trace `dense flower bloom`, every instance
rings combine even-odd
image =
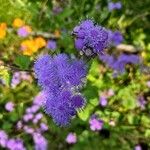
[[[35,145],[35,150],[47,150],[48,144],[47,140],[40,134],[39,133],[35,133],[33,134],[33,138]]]
[[[69,144],[75,144],[77,142],[77,138],[75,133],[69,133],[66,138],[66,142]]]
[[[56,43],[57,42],[53,40],[49,40],[47,43],[47,46],[46,47],[51,50],[53,51],[56,50],[57,46]]]
[[[94,115],[90,118],[89,122],[91,131],[92,130],[93,131],[98,131],[102,129],[103,127],[103,121],[99,119],[98,118],[96,115]]]
[[[0,146],[4,148],[5,146],[6,148],[6,143],[8,139],[8,135],[4,132],[6,131],[0,130]]]
[[[112,32],[113,31],[109,31],[110,41],[112,45],[116,46],[120,44],[121,42],[122,44],[123,38],[122,34],[118,31]]]
[[[150,81],[147,81],[146,85],[147,83],[147,87],[149,87],[150,89]]]
[[[5,106],[5,109],[10,112],[12,112],[14,109],[14,103],[10,101],[11,102],[7,102]]]
[[[29,34],[32,30],[30,26],[24,26],[20,28],[19,28],[17,32],[17,34],[21,37],[25,37],[29,35]]]
[[[83,80],[86,76],[86,67],[83,61],[75,59],[71,60],[67,55],[63,54],[59,54],[59,55],[52,57],[48,55],[45,55],[39,58],[36,62],[34,66],[34,68],[36,75],[37,76],[39,85],[41,85],[44,90],[52,92],[59,92],[59,90],[71,88],[77,86],[78,86],[81,84],[83,84]]]
[[[125,71],[125,66],[128,64],[135,64],[133,65],[140,64],[141,62],[141,61],[138,55],[130,54],[131,55],[126,54],[122,54],[117,58],[116,58],[113,56],[111,56],[107,54],[103,55],[99,55],[99,58],[111,68],[118,72],[119,73],[123,74]]]
[[[100,54],[107,46],[109,42],[109,32],[104,28],[100,26],[94,24],[92,20],[87,20],[83,21],[77,26],[73,29],[73,36],[74,34],[76,38],[75,41],[75,47],[80,51],[86,55],[89,56],[91,56],[95,54]]]
[[[59,125],[64,126],[68,124],[73,116],[75,116],[77,110],[83,107],[85,103],[85,101],[81,94],[78,93],[78,86],[83,84],[83,79],[85,78],[86,74],[87,73],[85,64],[81,60],[73,59],[71,61],[67,55],[63,54],[60,54],[51,58],[49,55],[45,55],[39,58],[36,62],[34,66],[34,68],[36,75],[38,79],[39,85],[41,85],[43,89],[47,94],[44,101],[45,101],[43,105],[44,105],[45,111],[47,114],[51,115],[55,123]]]
[[[44,107],[45,107],[45,110],[47,114],[51,115],[55,123],[61,126],[65,126],[69,124],[72,117],[76,115],[76,110],[81,107],[82,107],[82,101],[83,101],[81,97],[75,98],[70,91],[66,91],[59,93],[59,95],[57,96],[49,96]]]
[[[108,5],[109,12],[110,11],[117,9],[121,9],[122,7],[122,6],[121,2],[115,2],[117,3],[109,2]]]
[[[25,24],[24,21],[19,18],[16,18],[13,22],[13,27],[14,27],[18,28],[23,26]]]

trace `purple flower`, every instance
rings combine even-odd
[[[109,2],[108,5],[109,12],[110,11],[117,9],[121,9],[122,7],[122,6],[121,2],[115,2],[117,3]]]
[[[24,27],[20,27],[17,32],[18,36],[23,37],[24,37],[28,36],[31,31],[31,28],[28,26],[22,26]]]
[[[100,26],[94,24],[92,20],[87,20],[83,21],[77,26],[73,29],[73,36],[74,34],[76,38],[75,41],[75,47],[81,52],[88,56],[92,56],[93,55],[102,53],[103,50],[107,47],[109,40],[108,31],[104,28]]]
[[[78,90],[79,86],[83,85],[83,80],[86,76],[87,72],[86,67],[83,61],[75,59],[69,59],[68,55],[63,54],[59,54],[59,55],[53,57],[53,58],[48,55],[43,56],[38,59],[35,64],[34,68],[36,75],[38,79],[39,85],[41,85],[44,91],[47,95],[44,99],[44,104],[45,112],[50,115],[51,115],[53,119],[56,124],[63,126],[67,125],[70,121],[73,116],[75,116],[77,109],[82,107],[85,103],[84,99],[80,93],[78,93]],[[73,92],[76,88],[76,94],[73,94]]]
[[[115,31],[115,32],[110,31],[109,33],[110,39],[111,44],[115,46],[120,45],[118,44],[122,43],[123,39],[124,40],[122,35],[119,31]]]
[[[69,144],[75,144],[77,142],[77,138],[75,133],[69,133],[66,138],[66,142]]]
[[[16,126],[18,130],[22,128],[23,126],[22,121],[18,121]]]
[[[72,117],[75,116],[76,112],[75,107],[72,105],[71,100],[71,96],[72,96],[71,92],[67,91],[65,91],[61,93],[60,92],[58,96],[52,96],[52,95],[48,98],[44,107],[45,107],[45,112],[50,115],[51,115],[55,123],[61,126],[65,126],[69,124]]]
[[[47,150],[48,143],[46,139],[40,134],[39,133],[35,133],[33,134],[33,138],[35,145],[35,150]]]
[[[90,118],[89,122],[91,131],[92,130],[93,131],[100,131],[102,129],[103,125],[103,121],[99,119],[98,118],[96,115],[94,115]]]
[[[4,148],[6,147],[6,143],[8,139],[8,135],[4,132],[6,131],[0,130],[0,146]]]
[[[36,62],[34,68],[36,74],[38,79],[39,85],[41,85],[43,89],[47,91],[47,90],[54,93],[54,92],[58,92],[64,88],[78,86],[83,83],[82,82],[86,75],[87,71],[86,72],[86,67],[83,61],[75,59],[71,60],[67,55],[63,54],[58,54],[60,55],[54,56],[52,59],[49,55],[45,55],[39,58]]]
[[[138,99],[138,105],[141,109],[145,109],[146,102],[143,96],[139,96]]]
[[[38,113],[37,115],[36,113],[34,120],[33,118],[33,123],[36,123],[34,124],[38,123],[38,121],[42,119],[43,115],[42,113]]]
[[[44,91],[39,92],[38,94],[34,99],[33,104],[35,105],[42,106],[44,102],[47,95],[48,94]]]
[[[5,109],[10,112],[12,112],[14,109],[14,103],[10,101],[11,102],[7,102],[5,106]]]
[[[141,62],[141,61],[138,55],[130,54],[131,55],[126,54],[122,54],[117,58],[116,58],[113,56],[111,56],[107,54],[105,56],[105,54],[103,55],[99,55],[99,57],[105,64],[106,62],[106,65],[113,69],[113,70],[117,72],[117,74],[119,73],[123,74],[125,72],[125,68],[127,64],[134,64],[134,65],[142,63]]]
[[[11,82],[12,89],[13,88],[15,88],[21,81],[20,72],[15,72],[13,75]]]
[[[23,120],[26,122],[27,122],[33,119],[33,114],[26,114],[23,116]]]
[[[100,100],[100,105],[103,107],[105,107],[107,104],[108,103],[106,97],[104,96],[100,96],[99,102]]]
[[[23,144],[23,141],[20,139],[9,139],[7,143],[7,148],[11,150],[26,150],[26,149]]]
[[[57,42],[53,40],[49,40],[47,43],[47,46],[46,47],[51,50],[53,51],[56,50],[57,46],[56,43]]]
[[[142,147],[140,145],[136,145],[134,149],[135,150],[142,150]]]
[[[48,129],[48,128],[47,124],[43,123],[40,123],[40,130],[43,131],[47,131]]]
[[[34,133],[34,129],[30,127],[26,126],[23,127],[25,133],[33,135],[32,134]]]

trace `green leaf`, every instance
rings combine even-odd
[[[2,79],[5,85],[8,86],[10,85],[10,82],[11,76],[8,71],[7,68],[3,67],[5,66],[0,66],[0,79]]]
[[[26,70],[28,69],[31,62],[30,61],[30,57],[29,56],[19,55],[21,56],[17,56],[14,62],[14,64],[18,66],[19,67],[21,68],[19,69]]]

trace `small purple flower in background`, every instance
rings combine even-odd
[[[12,112],[14,110],[14,106],[15,106],[13,102],[9,101],[11,102],[7,102],[5,106],[5,109],[10,112]]]
[[[7,148],[10,150],[26,150],[26,149],[23,144],[23,141],[20,139],[9,139],[7,143]]]
[[[56,50],[57,47],[56,42],[57,41],[52,40],[48,40],[46,48],[47,48],[53,51]]]
[[[92,116],[89,121],[90,127],[91,130],[94,131],[99,131],[103,128],[103,124],[104,124],[102,120],[100,119],[98,119],[97,115],[92,115]]]
[[[32,134],[34,133],[34,129],[26,125],[23,127],[25,133],[33,135]]]
[[[63,10],[64,9],[59,6],[54,6],[52,10],[53,14],[56,15],[57,15],[63,11]]]
[[[35,146],[35,150],[47,150],[48,143],[46,139],[40,134],[38,133],[34,133],[33,136],[33,138]]]
[[[100,96],[99,101],[101,106],[103,107],[107,106],[108,102],[106,97],[104,96]]]
[[[150,81],[147,81],[146,85],[147,83],[147,87],[149,87],[150,89]]]
[[[108,9],[111,13],[111,11],[117,9],[121,9],[122,7],[122,3],[120,2],[115,2],[117,3],[111,2],[109,2],[108,5]]]
[[[142,150],[142,147],[140,145],[136,145],[134,149],[135,150]]]
[[[33,119],[33,114],[26,114],[23,116],[23,120],[26,122],[27,122]]]
[[[41,107],[44,103],[45,99],[46,95],[47,97],[46,92],[42,91],[38,93],[38,94],[34,99],[33,104]]]
[[[93,24],[95,23],[91,20],[84,20],[86,21],[82,21],[79,25],[74,28],[72,34],[75,35],[75,46],[80,52],[85,54],[86,56],[90,56],[98,54],[101,54],[102,52],[107,46],[109,42],[109,32],[104,28],[100,26]]]
[[[145,100],[143,96],[139,96],[138,99],[138,105],[141,109],[145,109],[145,106],[147,102]]]
[[[48,128],[47,124],[43,123],[40,123],[40,130],[43,131],[47,131],[48,129]]]
[[[116,71],[116,75],[120,74],[118,73],[123,74],[125,72],[125,68],[127,64],[135,64],[133,65],[140,64],[141,62],[140,57],[137,55],[133,54],[127,55],[129,54],[122,54],[116,58],[113,56],[107,55],[109,54],[105,54],[103,55],[99,55],[100,60],[102,60],[107,66],[111,68],[115,71]]]
[[[8,141],[8,135],[4,132],[6,131],[0,130],[0,146],[4,148],[6,147],[7,139]]]
[[[20,73],[19,72],[15,72],[13,75],[11,83],[12,88],[14,88],[21,82]]]
[[[77,138],[75,133],[69,133],[66,138],[66,142],[69,144],[75,144],[77,142]]]
[[[122,35],[119,31],[114,31],[116,32],[109,31],[110,41],[113,46],[116,46],[122,43],[124,39]]]
[[[23,125],[22,121],[18,121],[16,125],[17,129],[20,130],[23,126]]]
[[[18,36],[23,37],[25,37],[29,35],[32,30],[31,31],[31,27],[27,26],[22,26],[24,27],[20,27],[17,32]]]

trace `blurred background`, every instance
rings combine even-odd
[[[37,150],[99,150],[146,150],[150,149],[150,67],[150,11],[150,0],[145,0],[141,1],[137,0],[124,0],[120,1],[114,0],[70,0],[0,0],[0,149],[23,150],[25,149],[30,150],[34,149]],[[41,106],[42,94],[35,78],[32,67],[37,56],[46,53],[52,54],[65,53],[79,57],[79,54],[74,45],[74,39],[71,34],[74,27],[87,18],[94,20],[94,22],[110,30],[113,34],[113,42],[107,50],[108,53],[119,57],[120,54],[134,55],[138,56],[142,61],[142,65],[135,65],[127,64],[124,73],[114,77],[113,70],[97,57],[94,58],[88,62],[89,66],[89,70],[86,83],[82,91],[86,98],[86,105],[71,122],[68,127],[60,127],[55,124],[50,116],[46,115]]]

